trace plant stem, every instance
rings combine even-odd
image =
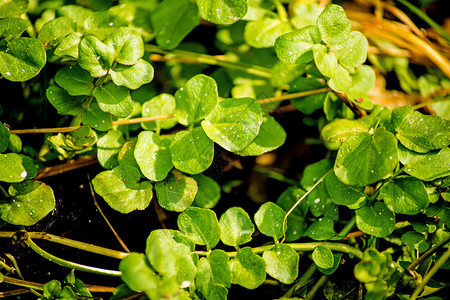
[[[406,269],[409,272],[413,275],[412,269],[413,271],[420,263],[429,257],[440,247],[445,244],[450,240],[450,236],[448,236],[448,237],[439,242],[438,244],[434,245],[428,250],[424,253],[416,260],[409,265]]]
[[[7,199],[11,197],[10,196],[0,184],[0,195],[1,195]]]
[[[313,275],[317,269],[317,267],[314,262],[309,266],[309,267],[303,274],[299,280],[282,296],[285,297],[290,298],[295,292],[307,285]]]
[[[331,91],[331,89],[327,87],[323,88],[313,90],[303,91],[295,93],[282,95],[277,97],[267,98],[262,99],[258,100],[259,105],[260,104],[266,104],[274,102],[278,102],[291,99],[303,97],[327,92]]]
[[[43,284],[36,283],[18,279],[6,276],[3,275],[3,281],[1,282],[11,284],[13,285],[25,287],[37,290],[43,290]]]
[[[430,101],[423,102],[413,106],[412,108],[415,110],[422,108],[426,106],[431,105],[437,103],[447,102],[450,101],[450,98],[444,98],[446,99],[441,99]]]
[[[156,53],[164,55],[174,55],[174,56],[191,60],[194,63],[200,63],[220,66],[225,68],[239,70],[247,72],[249,74],[254,75],[265,78],[271,78],[272,74],[270,69],[258,66],[248,64],[240,62],[234,62],[227,60],[221,56],[214,56],[192,52],[183,50],[175,49],[170,51],[164,50],[157,46],[148,44],[144,46],[145,50],[149,52]]]
[[[277,11],[281,21],[286,22],[289,20],[288,17],[285,7],[278,1],[280,0],[274,0],[275,6],[276,4]]]
[[[308,293],[305,298],[305,300],[309,300],[313,299],[315,295],[323,285],[327,282],[328,278],[328,276],[324,275],[323,274],[320,278]]]
[[[295,180],[288,178],[282,174],[271,170],[269,170],[260,166],[255,166],[253,170],[258,173],[262,174],[270,178],[283,182],[287,183],[287,184],[299,187],[299,182]]]

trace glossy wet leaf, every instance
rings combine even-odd
[[[195,279],[195,285],[198,291],[207,299],[223,299],[223,300],[227,299],[228,290],[222,285],[214,282],[212,270],[217,266],[212,267],[210,261],[206,258],[201,258],[197,265],[197,273]]]
[[[130,28],[122,27],[112,32],[105,41],[104,39],[104,44],[108,46],[114,50],[114,61],[123,65],[133,65],[137,63],[141,58],[144,54],[144,46],[142,38],[140,34],[136,31]]]
[[[266,264],[266,272],[271,276],[276,279],[285,284],[291,284],[296,279],[298,275],[298,271],[299,257],[298,253],[288,245],[281,244],[277,244],[270,250],[264,251],[262,257]]]
[[[116,85],[120,86],[124,86],[130,89],[136,89],[147,83],[151,82],[153,78],[154,70],[151,64],[146,61],[140,58],[134,65],[129,66],[123,65],[119,65],[110,71],[111,78]]]
[[[355,136],[351,137],[342,144],[337,155],[334,171],[339,180],[346,184],[357,186],[364,186],[374,183],[391,174],[398,162],[397,143],[395,136],[391,133],[382,128],[378,128],[373,135],[366,133],[361,133]]]
[[[332,268],[334,264],[334,257],[332,251],[327,247],[322,245],[318,245],[314,250],[312,254],[312,258],[314,262],[317,266],[325,269]]]
[[[354,31],[350,33],[343,47],[338,47],[338,49],[334,49],[340,65],[341,65],[348,70],[351,71],[359,65],[365,62],[367,57],[367,52],[368,42],[366,38],[362,33],[357,31]]]
[[[332,253],[333,257],[334,264],[329,268],[325,268],[317,267],[320,272],[326,275],[330,275],[334,273],[337,269],[339,267],[340,263],[343,253],[335,252],[336,253]]]
[[[275,50],[279,59],[282,61],[290,63],[299,63],[303,62],[301,57],[306,53],[311,50],[314,45],[320,43],[322,38],[318,27],[314,25],[310,25],[304,27],[300,29],[283,35],[277,38],[275,42]]]
[[[350,32],[351,28],[350,23],[342,7],[334,4],[331,4],[326,7],[319,16],[317,20],[317,25],[320,31],[322,38],[324,42],[331,46],[336,45],[340,45],[346,43],[349,37]]]
[[[151,183],[148,181],[140,182],[140,172],[135,168],[128,165],[121,165],[111,170],[100,172],[92,181],[92,183],[95,191],[114,209],[125,214],[135,210],[144,210],[149,204],[153,195],[153,189]]]
[[[214,143],[205,133],[201,127],[197,127],[190,131],[181,131],[176,134],[172,140],[170,147],[172,162],[175,168],[183,172],[190,174],[197,174],[206,170],[212,163],[214,155]]]
[[[335,73],[335,69],[337,68],[337,60],[335,54],[329,51],[329,49],[325,46],[321,44],[317,44],[313,46],[312,51],[313,49],[314,60],[317,67],[321,74],[327,77],[334,77]]]
[[[78,57],[79,51],[78,53],[79,44],[81,40],[81,37],[79,33],[70,33],[61,40],[61,41],[56,47],[53,52],[54,55],[57,56],[76,60]]]
[[[326,240],[330,239],[336,235],[336,233],[334,230],[334,223],[331,219],[327,217],[323,217],[318,219],[311,224],[307,229],[304,234],[304,235],[309,237],[315,240]]]
[[[345,205],[352,209],[356,209],[362,206],[366,202],[367,198],[366,194],[364,192],[365,187],[360,187],[348,185],[341,182],[336,176],[334,172],[330,172],[325,179],[326,188],[328,192],[331,197],[333,203],[339,205]]]
[[[436,116],[424,115],[416,111],[406,116],[396,129],[396,136],[403,145],[409,149],[420,153],[424,153],[446,147],[450,144],[450,121],[446,121],[441,118]]]
[[[104,43],[95,36],[87,36],[80,41],[79,48],[79,58],[78,62],[81,67],[86,70],[94,77],[98,77],[105,76],[108,72],[114,61],[115,55],[115,49],[112,47]]]
[[[119,28],[128,26],[128,21],[122,20],[111,12],[109,11],[96,11],[88,16],[84,21],[84,27],[86,28],[86,32],[90,35],[94,36],[100,40],[104,40]]]
[[[409,106],[404,106],[393,108],[395,109],[384,108],[382,112],[379,116],[380,120],[380,126],[384,126],[388,130],[394,132],[396,128],[400,125],[405,118],[414,111],[412,107],[408,105]]]
[[[400,213],[410,215],[415,215],[419,213],[428,206],[429,198],[424,185],[421,180],[413,177],[399,177],[393,181],[389,182],[380,190],[380,194],[388,208],[395,213]]]
[[[284,144],[286,137],[286,133],[283,128],[273,117],[266,115],[263,116],[263,121],[257,136],[248,146],[236,153],[243,156],[258,156],[276,149]]]
[[[307,226],[305,218],[308,211],[308,204],[305,198],[289,215],[287,218],[286,233],[286,240],[287,242],[298,240],[303,234]],[[288,187],[279,197],[276,202],[285,212],[289,211],[292,207],[305,193],[305,191],[299,188],[293,187]]]
[[[125,141],[123,136],[121,132],[116,130],[109,130],[108,133],[99,139],[97,145],[97,157],[100,163],[104,168],[108,169],[112,169],[118,165],[117,156],[121,148]]]
[[[112,119],[110,114],[101,110],[97,102],[98,101],[92,101],[88,109],[83,112],[82,117],[82,123],[95,129],[101,131],[107,131],[112,128],[113,124]]]
[[[142,107],[142,117],[149,117],[169,114],[173,114],[175,109],[175,99],[171,94],[162,93],[145,102]],[[144,129],[149,130],[156,130],[158,127],[162,129],[169,129],[177,124],[177,120],[174,118],[166,118],[168,119],[156,120],[158,121],[145,122],[141,124]]]
[[[36,76],[44,66],[46,62],[46,53],[41,43],[36,39],[25,37],[20,37],[7,43],[0,51],[0,74],[6,79],[12,81],[26,81]]]
[[[118,86],[110,82],[104,85],[98,86],[94,89],[93,95],[96,99],[99,106],[103,111],[111,114],[118,117],[127,117],[132,113],[133,109],[133,103],[128,89],[124,87]]]
[[[155,186],[158,202],[162,207],[168,210],[180,212],[186,209],[191,206],[194,200],[196,194],[198,190],[197,182],[192,178],[184,175],[178,171],[174,171],[168,176],[166,180],[156,183]]]
[[[61,16],[65,16],[75,20],[78,24],[79,25],[83,25],[84,21],[94,12],[90,9],[82,6],[74,5],[72,5],[68,4],[70,5],[66,5],[56,8],[56,13]]]
[[[448,147],[444,148],[439,151],[434,151],[424,154],[414,152],[407,149],[403,147],[399,147],[399,157],[402,164],[404,164],[404,171],[408,174],[417,178],[426,181],[430,181],[441,177],[450,176],[449,160],[450,162],[450,150]]]
[[[55,76],[55,80],[58,85],[63,88],[72,96],[91,95],[94,89],[94,85],[93,82],[94,80],[87,71],[83,69],[78,65],[74,65],[72,66],[68,66],[61,69],[57,72]]]
[[[194,123],[201,120],[211,113],[218,101],[218,94],[217,85],[214,79],[208,76],[200,74],[193,77],[186,82],[186,84],[175,93],[175,100],[176,104],[175,113],[175,117],[180,124],[187,125]]]
[[[0,122],[0,153],[4,152],[8,147],[10,136],[9,130]]]
[[[259,231],[265,235],[278,239],[283,236],[283,223],[286,213],[283,209],[276,204],[272,202],[267,202],[260,206],[260,207],[255,214],[254,219]]]
[[[395,218],[394,214],[388,209],[384,203],[380,202],[375,202],[373,206],[366,205],[356,211],[356,223],[358,228],[362,231],[366,233],[380,238],[385,237],[392,233],[394,229],[395,222]]]
[[[361,65],[356,69],[355,73],[351,74],[352,80],[352,85],[349,89],[347,93],[348,97],[353,101],[357,102],[358,105],[363,108],[368,110],[373,108],[373,105],[369,98],[368,93],[374,86],[375,82],[375,73],[371,67],[365,65]]]
[[[0,218],[6,222],[15,225],[32,226],[54,209],[55,205],[55,197],[51,188],[42,182],[38,181],[27,181],[22,183],[16,183],[9,186],[8,193],[11,199],[0,199]]]
[[[30,24],[29,20],[25,20],[20,18],[3,18],[5,19],[0,19],[0,38],[9,41],[19,37],[26,29]]]
[[[214,265],[214,268],[212,268],[212,273],[214,282],[221,284],[226,287],[231,287],[232,274],[231,273],[228,254],[224,250],[218,249],[213,251],[212,251],[208,257],[208,259],[211,265]]]
[[[127,285],[128,287],[137,292],[155,289],[158,287],[158,277],[153,270],[144,254],[132,252],[122,260],[119,265],[119,269],[122,273],[121,278]]]
[[[246,0],[197,0],[197,3],[200,15],[203,19],[216,24],[231,24],[237,21],[241,18],[244,17],[247,12],[248,6]]]
[[[77,27],[76,21],[68,17],[63,16],[49,21],[44,24],[39,32],[38,37],[37,37],[40,42],[46,46],[44,47],[50,49],[56,47],[67,35],[76,31]]]
[[[0,5],[0,18],[19,16],[27,12],[28,2],[27,0],[12,0],[10,1],[3,1]]]
[[[186,0],[167,0],[162,2],[156,7],[151,16],[151,19],[156,36],[156,41],[159,46],[165,49],[172,49],[178,46],[185,36],[197,26],[200,20],[197,7],[192,1]]]
[[[177,223],[180,231],[184,233],[198,245],[205,245],[207,249],[211,249],[215,247],[219,241],[220,233],[220,229],[218,221],[215,212],[211,210],[194,207],[191,207],[182,212],[178,217]]]
[[[0,181],[11,183],[17,183],[35,177],[37,173],[37,169],[33,161],[30,157],[20,154],[10,153],[5,154],[0,154]]]
[[[347,70],[342,67],[342,66],[338,65],[335,70],[334,76],[328,81],[328,83],[329,87],[338,92],[343,93],[348,91],[352,84],[352,78]]]
[[[235,258],[230,261],[230,266],[232,273],[232,283],[240,285],[248,289],[255,289],[263,283],[266,277],[266,263],[260,256],[253,253],[252,248],[246,247],[239,250]]]
[[[161,139],[156,133],[149,131],[144,131],[139,133],[135,151],[135,158],[143,174],[149,179],[153,181],[160,181],[164,179],[173,166],[169,149],[170,141],[169,139]]]
[[[218,202],[220,198],[221,194],[221,187],[216,181],[209,177],[202,174],[198,174],[193,176],[193,177],[197,183],[198,189],[197,193],[196,193],[194,201],[192,205],[203,208],[213,208]]]
[[[52,105],[57,110],[59,114],[66,115],[76,115],[81,112],[83,103],[86,97],[78,96],[79,97],[70,96],[67,91],[55,85],[52,85],[47,88],[46,94],[47,98]]]
[[[429,248],[430,244],[427,240],[424,234],[414,231],[408,231],[402,235],[401,239],[403,243],[413,249],[415,249],[419,251],[419,253],[423,253],[424,252]]]
[[[258,135],[260,127],[262,123],[261,107],[257,101],[251,98],[238,98],[236,99],[227,99],[220,102],[206,118],[201,124],[208,137],[227,150],[232,151],[238,151],[248,146],[254,138]]]
[[[326,141],[335,142],[341,141],[341,142],[345,141],[350,138],[358,135],[361,133],[369,132],[370,128],[375,128],[379,121],[375,118],[369,117],[359,119],[355,120],[343,119],[336,119],[326,125],[322,130],[321,134],[322,138]]]
[[[252,239],[252,235],[255,230],[255,227],[246,211],[239,207],[230,208],[222,214],[219,221],[220,229],[220,240],[226,245],[233,246],[237,248],[241,245],[247,243]]]
[[[291,26],[288,22],[284,22],[278,19],[265,18],[247,23],[244,33],[244,38],[247,44],[253,47],[258,48],[266,48],[274,46],[276,38],[292,30]]]

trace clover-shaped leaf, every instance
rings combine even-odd
[[[93,94],[96,99],[99,106],[103,111],[111,114],[115,116],[124,118],[128,116],[132,113],[133,109],[133,102],[131,98],[129,90],[126,87],[118,86],[111,82],[109,82],[104,85],[98,86],[94,89]]]
[[[111,33],[105,41],[104,39],[104,44],[114,49],[114,61],[121,64],[126,65],[133,65],[137,63],[141,58],[144,54],[144,46],[142,38],[140,34],[134,30],[125,27],[121,27]]]
[[[115,49],[112,47],[102,42],[101,40],[94,36],[87,36],[80,41],[79,46],[79,58],[78,62],[81,67],[86,70],[94,77],[98,77],[105,76],[108,72],[114,61],[115,55]]]
[[[55,80],[58,85],[63,88],[72,96],[91,95],[94,89],[94,85],[93,82],[94,80],[87,71],[83,69],[78,65],[74,65],[72,66],[68,66],[61,69],[57,72],[55,76]]]
[[[304,54],[311,50],[314,45],[320,43],[322,39],[320,32],[318,27],[314,25],[308,25],[298,30],[279,36],[275,42],[275,50],[279,59],[282,61],[292,63],[299,63],[304,62]]]
[[[331,46],[336,45],[340,45],[344,44],[348,40],[351,28],[350,23],[342,7],[334,4],[330,4],[325,8],[319,16],[317,20],[317,25],[320,31],[322,38],[324,42]]]

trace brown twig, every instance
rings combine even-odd
[[[61,164],[44,168],[39,170],[37,176],[33,179],[39,179],[61,174],[65,172],[71,171],[98,163],[96,155],[90,155],[88,156],[84,156],[78,159],[73,159]]]

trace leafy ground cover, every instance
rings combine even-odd
[[[320,1],[242,0],[86,1],[80,2],[11,0],[0,3],[0,85],[5,94],[0,105],[0,297],[12,296],[48,299],[81,299],[97,297],[109,299],[215,299],[254,297],[269,299],[444,299],[448,289],[450,152],[449,41],[442,1],[397,2],[371,1],[342,2]]]

